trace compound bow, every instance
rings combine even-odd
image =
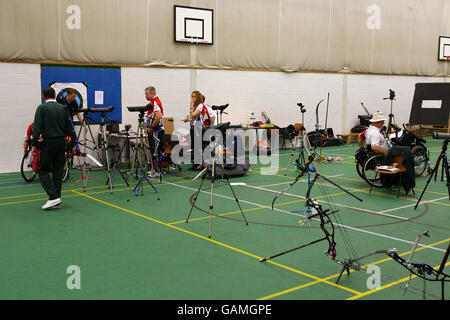
[[[315,149],[309,156],[307,161],[303,167],[298,162],[294,164],[300,169],[300,173],[286,189],[277,194],[272,203],[272,210],[277,199],[283,194],[293,187],[305,174],[309,172],[314,174],[314,178],[308,187],[305,197],[306,200],[305,205],[310,208],[314,209],[315,213],[306,217],[306,221],[319,220],[319,226],[324,236],[318,239],[272,256],[268,258],[261,259],[260,261],[266,261],[285,254],[311,245],[319,242],[328,241],[328,248],[325,253],[331,260],[343,266],[342,270],[336,282],[338,283],[344,271],[350,272],[350,268],[357,270],[361,269],[359,262],[360,260],[375,254],[386,253],[388,250],[380,250],[374,251],[357,258],[356,252],[352,245],[348,236],[345,231],[345,227],[340,219],[338,214],[339,210],[324,209],[318,200],[311,198],[311,191],[316,181],[321,178],[336,187],[342,190],[356,199],[362,201],[361,199],[319,173],[313,164],[315,157]],[[331,216],[336,220],[338,228],[342,233],[342,239],[349,255],[354,258],[337,259],[337,244],[335,236],[336,227]],[[331,201],[322,201],[320,202],[331,203]],[[321,192],[325,193],[324,188]]]

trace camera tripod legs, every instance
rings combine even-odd
[[[448,189],[449,201],[450,199],[450,177],[448,160],[446,154],[448,141],[447,139],[444,143],[442,150],[436,162],[435,166],[432,170],[432,172],[429,177],[425,186],[415,206],[414,207],[416,210],[427,188],[433,177],[434,176],[436,182],[436,180],[441,162],[442,160],[442,165],[441,182],[444,178],[444,174],[445,172],[447,191]]]
[[[293,145],[293,149],[292,149],[290,157],[288,161],[288,165],[287,167],[284,175],[286,176],[288,172],[293,158],[296,150],[297,150],[298,140],[299,139],[299,135],[297,135],[295,139],[295,145]],[[290,141],[292,145],[292,140],[290,140]]]
[[[211,238],[212,224],[213,206],[214,206],[213,202],[214,192],[214,185],[216,177],[216,164],[214,159],[212,164],[211,181],[210,197],[209,216],[209,231],[208,238]],[[194,200],[186,220],[186,223],[188,223],[190,217],[193,209],[197,200],[203,184],[205,179],[208,174],[208,170],[207,164],[205,168],[202,172],[203,173],[202,179],[198,189],[194,197]],[[231,190],[234,198],[239,208],[245,223],[248,225],[248,222],[245,216],[241,207],[238,199],[229,181],[228,176],[224,175]],[[223,169],[223,164],[221,168]]]
[[[106,183],[110,185],[110,191],[112,194],[113,184],[112,180],[117,170],[128,187],[129,185],[128,180],[127,178],[121,170],[119,166],[119,163],[114,154],[114,149],[112,152],[112,156],[110,168],[110,173],[108,179]],[[112,148],[115,146],[109,146]]]
[[[138,196],[140,192],[142,197],[144,194],[144,187],[143,185],[145,179],[151,187],[152,187],[156,194],[158,200],[160,200],[159,195],[157,190],[150,180],[148,178],[146,175],[147,171],[148,164],[145,164],[147,165],[141,167],[141,176],[137,184],[136,185],[133,189],[133,191],[137,197]],[[128,201],[130,201],[130,195],[131,189],[129,189],[127,202]]]

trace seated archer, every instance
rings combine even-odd
[[[382,112],[376,112],[372,117],[372,119],[370,119],[371,125],[358,136],[358,142],[360,149],[364,149],[364,143],[373,150],[376,154],[387,156],[389,151],[390,147],[387,141],[380,131],[383,126],[385,121],[388,120],[384,116]]]

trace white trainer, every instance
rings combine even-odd
[[[47,209],[57,206],[62,202],[60,198],[59,198],[52,200],[48,200],[42,207],[42,209],[46,210]]]

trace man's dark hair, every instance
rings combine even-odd
[[[67,95],[68,94],[76,94],[77,92],[75,89],[71,88],[66,88]]]
[[[44,99],[50,99],[55,98],[56,94],[54,89],[51,87],[47,87],[43,90],[42,94]]]

